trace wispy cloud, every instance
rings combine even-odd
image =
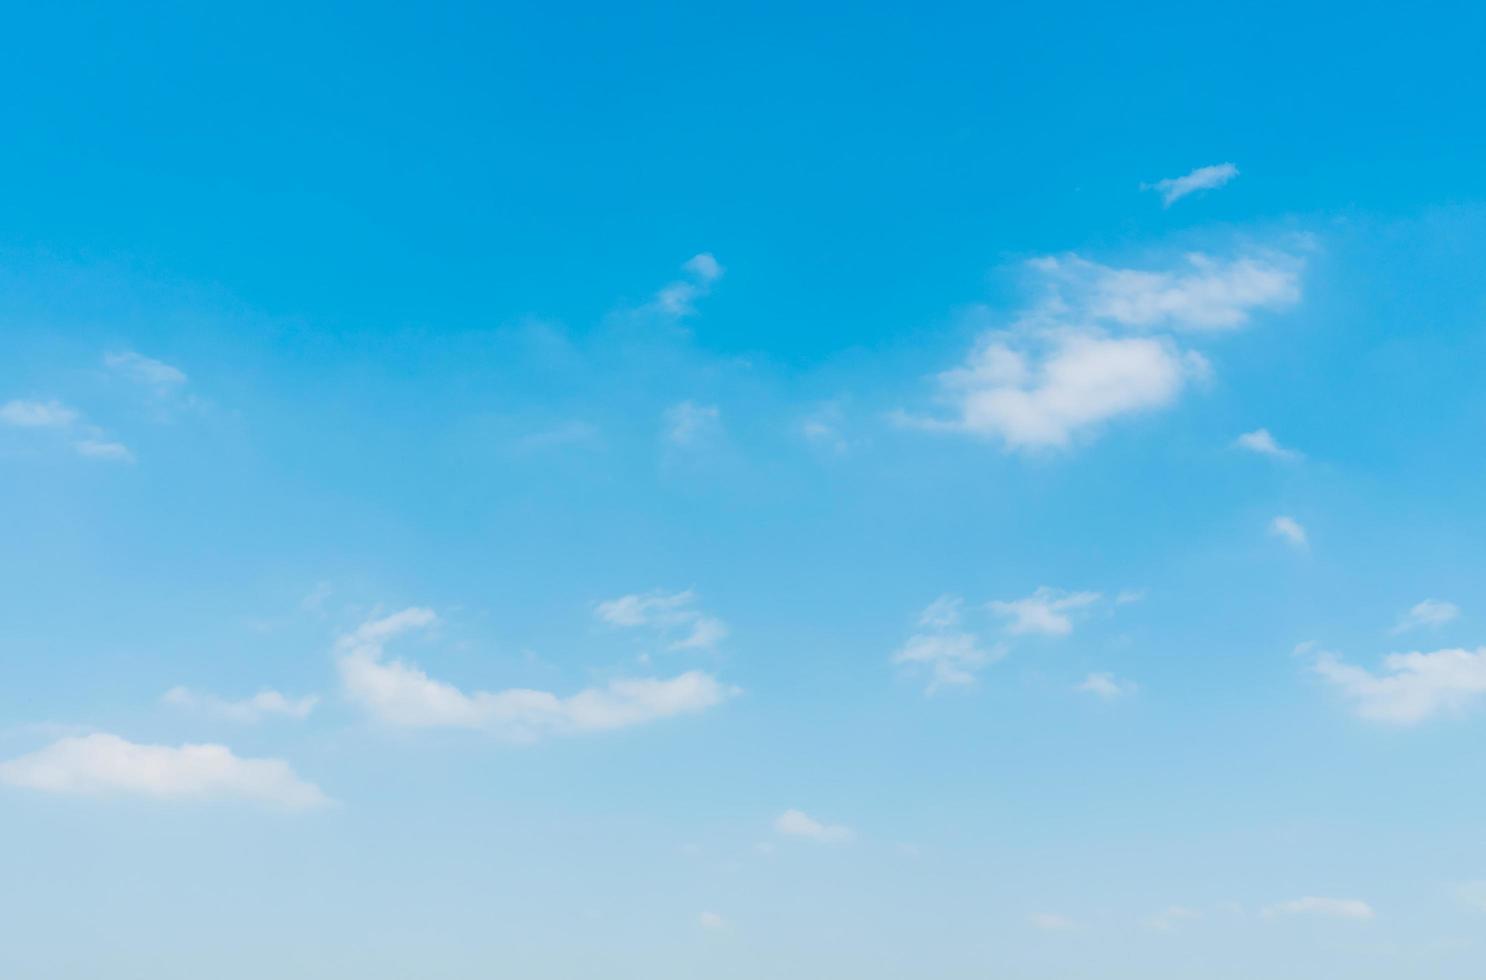
[[[73,424],[79,417],[79,413],[57,400],[42,401],[21,399],[9,401],[0,406],[0,423],[17,428],[65,428]]]
[[[1075,928],[1075,922],[1064,915],[1044,912],[1031,915],[1028,921],[1034,928],[1044,931],[1066,931]]]
[[[1269,525],[1269,532],[1298,550],[1305,550],[1308,546],[1308,536],[1304,527],[1293,517],[1282,515],[1272,519]]]
[[[385,658],[384,645],[397,635],[431,626],[437,618],[430,609],[410,608],[382,619],[369,621],[337,641],[336,658],[346,696],[384,724],[414,728],[460,728],[487,731],[514,741],[527,742],[546,736],[579,734],[614,730],[708,710],[738,692],[705,673],[693,670],[667,679],[649,678],[619,679],[566,696],[530,689],[468,692],[431,677],[415,665]]]
[[[696,255],[682,265],[684,277],[669,283],[658,291],[653,301],[654,308],[668,316],[681,317],[695,314],[695,301],[709,294],[713,285],[722,278],[725,270],[711,253],[704,252]]]
[[[1066,636],[1073,631],[1073,614],[1092,606],[1102,598],[1097,592],[1068,592],[1043,586],[1027,597],[1011,600],[993,600],[986,605],[993,613],[1007,620],[1006,631],[1012,634],[1039,634],[1051,636]]]
[[[223,744],[188,744],[177,747],[132,743],[116,735],[100,733],[63,739],[30,754],[0,764],[0,783],[39,791],[78,795],[134,795],[166,800],[244,800],[300,810],[326,805],[330,801],[318,787],[298,777],[284,760],[240,758]]]
[[[236,700],[224,699],[213,695],[195,692],[183,686],[176,686],[165,692],[161,701],[173,706],[235,721],[253,723],[272,716],[300,719],[307,717],[320,701],[316,696],[290,698],[277,691],[265,689],[250,697]]]
[[[1094,695],[1105,700],[1113,700],[1133,694],[1138,690],[1138,685],[1131,681],[1118,679],[1113,674],[1105,672],[1091,673],[1077,686],[1077,690]]]
[[[937,599],[924,610],[918,621],[919,630],[891,657],[893,663],[926,670],[929,676],[927,690],[931,695],[944,687],[973,685],[979,670],[1005,655],[1004,647],[995,646],[987,648],[975,634],[961,629],[963,601],[957,596],[946,595]]]
[[[104,365],[119,376],[152,389],[157,393],[168,393],[185,385],[188,379],[186,374],[177,367],[132,351],[123,351],[104,354]]]
[[[1377,674],[1345,662],[1335,654],[1323,652],[1316,656],[1312,669],[1352,703],[1357,714],[1365,719],[1400,725],[1418,724],[1438,714],[1462,712],[1486,696],[1486,646],[1473,651],[1457,648],[1426,652],[1393,653],[1383,658],[1383,673]]]
[[[1403,614],[1391,632],[1397,634],[1423,628],[1438,628],[1460,617],[1460,609],[1454,604],[1447,601],[1428,598],[1416,604]]]
[[[1220,188],[1238,176],[1240,171],[1233,163],[1222,163],[1198,168],[1180,177],[1163,179],[1150,184],[1144,184],[1141,188],[1155,190],[1161,195],[1164,207],[1168,207],[1182,198],[1199,191]]]
[[[721,432],[721,415],[717,406],[700,404],[690,401],[683,401],[667,408],[663,414],[663,436],[670,444],[683,448],[698,448],[714,440]]]
[[[810,840],[818,843],[833,844],[845,843],[851,841],[855,835],[852,829],[844,825],[824,823],[797,809],[788,809],[774,820],[774,829],[779,835]]]
[[[691,589],[672,593],[657,591],[641,594],[632,594],[601,602],[595,607],[595,615],[603,622],[619,628],[650,628],[670,637],[669,649],[712,649],[728,635],[727,626],[723,621],[702,611],[696,594]]]
[[[1266,428],[1260,428],[1249,432],[1241,434],[1234,442],[1237,447],[1254,453],[1280,459],[1299,459],[1302,455],[1294,450],[1280,445]]]
[[[1355,899],[1347,899],[1307,896],[1301,898],[1280,902],[1265,908],[1261,914],[1267,918],[1303,915],[1358,920],[1369,920],[1375,917],[1374,910],[1367,902]]]

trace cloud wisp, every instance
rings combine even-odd
[[[1239,170],[1233,163],[1224,163],[1200,167],[1180,177],[1163,179],[1150,184],[1143,184],[1142,189],[1153,190],[1160,194],[1164,207],[1169,207],[1181,199],[1200,191],[1220,188],[1239,176]]]
[[[1291,460],[1301,459],[1301,455],[1298,451],[1282,446],[1265,427],[1241,434],[1235,441],[1235,447],[1254,453],[1278,459]]]
[[[172,706],[236,722],[254,723],[273,716],[297,719],[307,718],[319,702],[317,695],[291,698],[275,690],[265,689],[250,697],[236,700],[224,699],[217,696],[193,691],[183,686],[177,686],[166,691],[161,700]]]
[[[971,685],[984,667],[1004,656],[1006,652],[1003,646],[986,647],[975,634],[961,628],[963,600],[956,596],[945,595],[937,599],[922,612],[918,620],[918,629],[891,658],[893,663],[924,671],[928,673],[927,693],[933,694],[943,688]]]
[[[1401,616],[1398,622],[1391,631],[1394,635],[1420,629],[1437,629],[1459,618],[1461,612],[1458,606],[1448,601],[1426,598],[1413,606]]]
[[[702,671],[689,671],[670,678],[621,678],[565,696],[539,690],[516,688],[494,691],[464,691],[452,684],[434,679],[417,666],[385,656],[385,645],[396,636],[431,626],[438,619],[431,610],[414,607],[365,624],[340,638],[336,645],[336,659],[345,695],[379,722],[393,727],[470,729],[487,732],[515,742],[530,742],[546,737],[611,731],[704,711],[722,703],[738,692]]]
[[[667,648],[673,650],[712,650],[728,635],[728,628],[722,620],[704,612],[694,591],[690,589],[672,593],[661,591],[627,595],[601,602],[595,607],[595,615],[601,621],[613,627],[625,629],[646,628],[669,637]]]
[[[1262,910],[1262,917],[1269,918],[1296,916],[1312,916],[1360,921],[1372,920],[1376,913],[1367,902],[1356,899],[1344,899],[1310,896],[1300,898],[1279,902]]]
[[[824,823],[797,809],[789,809],[780,814],[773,823],[775,832],[782,836],[803,839],[824,844],[838,844],[847,843],[854,839],[855,833],[851,828],[844,825]]]

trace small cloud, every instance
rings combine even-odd
[[[1272,535],[1280,538],[1296,549],[1303,550],[1308,547],[1308,538],[1304,527],[1292,517],[1282,515],[1274,518],[1269,525],[1269,530]]]
[[[846,843],[853,839],[854,833],[849,827],[823,823],[796,809],[789,809],[774,820],[774,831],[783,836],[796,837],[811,840],[819,843],[832,844]]]
[[[658,291],[653,302],[654,308],[669,316],[678,318],[694,314],[696,301],[710,293],[712,285],[721,279],[725,270],[711,253],[699,253],[684,263],[682,267],[686,277],[667,284]]]
[[[79,413],[59,401],[12,400],[0,406],[0,423],[17,428],[66,428],[79,418]]]
[[[1451,602],[1433,599],[1424,599],[1409,609],[1400,619],[1391,632],[1397,634],[1420,628],[1437,628],[1457,619],[1460,615],[1460,609]]]
[[[104,354],[104,364],[118,375],[136,383],[149,387],[162,394],[179,388],[187,382],[187,375],[179,369],[162,361],[131,351]]]
[[[631,594],[598,603],[594,614],[603,622],[619,628],[651,628],[674,637],[668,648],[674,650],[700,649],[707,650],[715,648],[728,634],[728,628],[722,620],[704,613],[698,606],[698,596],[690,589],[670,594],[659,590],[644,594]]]
[[[698,916],[698,922],[701,927],[706,930],[717,930],[723,928],[726,924],[724,918],[715,912],[705,911]]]
[[[1260,428],[1253,431],[1242,434],[1235,441],[1235,446],[1248,451],[1280,459],[1297,459],[1301,457],[1300,452],[1281,446],[1266,428]]]
[[[1308,896],[1297,899],[1281,902],[1264,909],[1261,914],[1266,918],[1303,915],[1358,920],[1369,920],[1375,917],[1374,909],[1367,903],[1360,900]]]
[[[1111,673],[1091,673],[1077,686],[1077,690],[1092,694],[1104,700],[1114,700],[1135,693],[1139,686],[1130,681],[1117,679]]]
[[[431,610],[415,607],[365,624],[336,641],[336,660],[346,696],[384,724],[410,728],[449,728],[487,731],[515,742],[530,742],[545,736],[576,735],[616,730],[706,711],[739,693],[705,672],[689,671],[671,678],[621,678],[565,696],[527,688],[467,692],[430,676],[415,665],[385,657],[385,644],[400,634],[429,627],[438,619]]]
[[[1029,917],[1030,924],[1035,928],[1045,931],[1065,931],[1074,928],[1075,923],[1070,919],[1062,915],[1050,913],[1037,913]]]
[[[1473,651],[1459,648],[1425,652],[1393,653],[1383,659],[1384,674],[1375,674],[1363,668],[1345,663],[1335,654],[1323,652],[1316,657],[1312,670],[1351,700],[1358,716],[1369,720],[1400,725],[1418,724],[1440,713],[1460,713],[1486,695],[1486,646]]]
[[[77,795],[137,795],[163,800],[244,800],[298,810],[323,806],[331,802],[318,787],[299,778],[285,761],[274,759],[240,758],[225,746],[214,744],[189,744],[178,747],[132,743],[115,735],[102,733],[62,739],[33,753],[0,764],[0,782],[37,791]]]
[[[941,688],[973,684],[977,673],[986,665],[1004,656],[1005,650],[999,647],[985,648],[974,634],[957,630],[962,616],[963,601],[959,596],[946,595],[938,598],[920,614],[918,622],[922,631],[913,635],[891,658],[893,663],[927,669],[929,673],[928,693],[933,694]]]
[[[663,414],[663,435],[671,444],[685,448],[696,448],[716,438],[721,432],[720,410],[714,405],[701,405],[691,401],[684,401],[668,407]]]
[[[188,710],[196,711],[234,721],[255,723],[270,715],[298,719],[306,718],[318,703],[318,696],[290,698],[276,691],[264,690],[249,698],[238,700],[226,700],[213,695],[196,693],[182,686],[170,688],[161,698],[164,703]]]
[[[90,458],[131,463],[135,461],[135,457],[129,448],[121,443],[104,439],[81,439],[74,443],[74,447],[79,454]]]
[[[1066,636],[1073,631],[1072,613],[1087,608],[1100,600],[1101,594],[1089,591],[1072,593],[1043,586],[1038,588],[1032,595],[1017,600],[992,600],[986,607],[997,615],[1009,620],[1006,631],[1012,635],[1037,634],[1053,636]]]
[[[1203,190],[1215,189],[1223,186],[1239,175],[1239,169],[1232,163],[1223,163],[1198,168],[1180,177],[1163,179],[1151,184],[1143,184],[1141,189],[1153,189],[1161,195],[1164,207],[1169,207],[1178,200],[1193,193]]]
[[[1136,603],[1143,601],[1147,594],[1145,589],[1126,589],[1120,591],[1115,597],[1114,601],[1116,605],[1124,605]]]

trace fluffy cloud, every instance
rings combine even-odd
[[[949,414],[927,417],[898,412],[893,418],[905,426],[995,439],[1014,451],[1060,447],[1114,419],[1163,409],[1175,403],[1186,388],[1211,374],[1207,359],[1178,341],[1177,334],[1232,330],[1246,325],[1257,311],[1285,309],[1299,301],[1301,261],[1280,253],[1255,254],[1225,260],[1198,253],[1187,255],[1177,267],[1156,270],[1111,267],[1072,255],[1035,259],[1026,266],[1042,298],[1019,314],[1009,328],[984,330],[963,365],[938,375],[940,397],[950,408]]]
[[[1383,673],[1375,674],[1361,667],[1345,663],[1333,653],[1321,653],[1315,658],[1313,670],[1353,703],[1356,714],[1366,719],[1400,725],[1417,724],[1439,713],[1462,711],[1486,694],[1486,646],[1473,651],[1457,648],[1428,652],[1393,653],[1383,659]]]
[[[712,649],[727,636],[727,626],[722,620],[704,613],[697,605],[697,597],[693,591],[685,590],[677,593],[654,592],[645,594],[633,594],[601,602],[596,607],[595,614],[600,620],[612,626],[623,628],[650,628],[674,637],[668,648],[673,650],[696,649]]]
[[[1391,632],[1397,634],[1420,628],[1438,628],[1458,618],[1460,614],[1459,608],[1451,602],[1433,599],[1424,599],[1409,609],[1400,619]]]
[[[833,844],[849,842],[854,836],[854,832],[848,826],[827,824],[817,820],[797,809],[788,809],[774,820],[774,830],[782,836],[797,837],[821,843]]]
[[[1360,900],[1308,896],[1275,904],[1263,910],[1262,915],[1268,919],[1283,916],[1305,915],[1360,920],[1370,920],[1375,916],[1374,911],[1368,903]]]
[[[695,313],[695,302],[709,293],[712,287],[722,276],[725,271],[711,253],[699,253],[682,265],[684,277],[669,283],[657,292],[653,304],[656,309],[669,316],[680,317]]]
[[[1012,449],[1068,446],[1074,436],[1108,419],[1170,406],[1191,381],[1207,374],[1206,362],[1197,355],[1180,351],[1169,339],[1148,337],[1111,337],[1100,332],[1086,331],[1033,336],[998,333],[985,337],[964,366],[940,375],[941,391],[957,406],[955,419],[906,419],[911,426],[996,438]]]
[[[1139,687],[1133,682],[1119,679],[1106,672],[1089,673],[1084,681],[1077,686],[1077,690],[1092,694],[1104,700],[1113,700],[1134,693]]]
[[[437,619],[430,609],[411,608],[380,620],[371,621],[337,641],[337,662],[346,696],[370,712],[379,721],[393,726],[462,728],[487,731],[515,741],[531,741],[544,736],[578,734],[619,729],[671,717],[697,713],[718,705],[736,692],[705,673],[693,670],[668,679],[620,679],[564,697],[545,691],[526,689],[465,692],[452,685],[432,678],[415,665],[384,658],[384,645],[396,635],[431,625]]]
[[[1273,518],[1269,525],[1269,530],[1271,534],[1283,540],[1294,548],[1303,550],[1308,547],[1308,536],[1303,526],[1292,517],[1282,515]]]
[[[236,757],[225,745],[189,744],[178,747],[136,744],[112,734],[99,734],[64,738],[41,750],[0,764],[0,782],[39,791],[84,795],[130,794],[169,800],[245,800],[293,809],[306,809],[328,804],[328,799],[318,787],[297,777],[287,763],[276,759],[248,759]]]
[[[1179,199],[1196,192],[1221,187],[1239,175],[1239,169],[1232,163],[1223,163],[1198,168],[1180,177],[1162,179],[1153,184],[1143,185],[1143,189],[1153,189],[1161,195],[1164,207],[1169,207]]]
[[[1266,428],[1260,428],[1253,431],[1241,434],[1234,442],[1237,447],[1255,453],[1281,459],[1296,459],[1300,457],[1299,453],[1294,450],[1281,446]]]
[[[927,690],[931,694],[945,686],[962,686],[972,684],[979,670],[1005,654],[1004,648],[985,649],[975,634],[959,630],[963,601],[958,596],[942,596],[929,605],[919,617],[920,632],[913,635],[892,657],[893,663],[926,669],[929,675]]]
[[[318,703],[318,698],[314,696],[290,698],[275,690],[263,690],[251,697],[239,700],[230,700],[194,692],[180,685],[167,691],[162,697],[162,701],[173,706],[201,712],[230,720],[252,723],[269,716],[278,716],[299,719],[307,717]]]
[[[993,600],[986,605],[995,614],[1009,620],[1006,630],[1012,634],[1039,634],[1053,636],[1066,636],[1073,631],[1073,623],[1071,614],[1097,603],[1101,597],[1099,593],[1086,591],[1071,593],[1042,586],[1031,595],[1017,600]]]

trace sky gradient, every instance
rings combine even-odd
[[[888,8],[272,5],[234,11],[66,4],[15,12],[0,68],[0,829],[0,975],[33,978],[444,978],[1211,980],[1476,980],[1486,966],[1486,386],[1486,145],[1480,131],[1479,6]]]

